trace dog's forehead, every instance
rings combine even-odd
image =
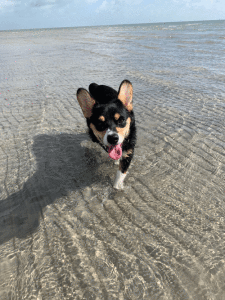
[[[102,106],[98,111],[98,115],[100,116],[102,115],[107,117],[111,116],[112,117],[116,114],[124,115],[125,117],[126,113],[126,109],[121,105],[117,105],[116,103],[110,103],[110,104]]]

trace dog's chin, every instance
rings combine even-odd
[[[112,145],[113,147],[120,144],[119,142],[115,144],[106,143],[108,144],[103,143],[105,144],[104,145],[108,147],[109,149]]]
[[[103,144],[108,147],[114,146],[118,145],[122,143],[122,140],[121,142],[119,141],[115,144],[111,144],[107,142],[104,142],[103,140]]]

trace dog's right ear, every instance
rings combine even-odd
[[[128,80],[123,80],[121,84],[120,85],[118,94],[118,98],[123,104],[127,109],[128,111],[132,111],[133,109],[133,105],[132,101],[133,95],[133,88],[131,82]]]
[[[82,110],[83,114],[85,118],[90,118],[92,113],[92,109],[95,103],[94,99],[91,97],[88,91],[82,88],[78,88],[76,96],[77,96],[77,99]]]

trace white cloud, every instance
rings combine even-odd
[[[130,5],[130,4],[133,5],[138,5],[142,3],[144,1],[142,0],[133,0],[131,4],[130,1],[131,0],[124,0],[126,3]]]
[[[101,5],[97,8],[96,12],[98,12],[106,10],[109,8],[109,2],[108,2],[105,0],[104,0]]]
[[[184,5],[186,5],[188,7],[197,7],[202,6],[207,7],[212,4],[218,4],[223,6],[224,2],[225,4],[224,0],[173,0],[171,1],[177,4]]]
[[[132,2],[129,0],[112,0],[110,1],[104,0],[102,3],[96,10],[97,13],[105,11],[112,13],[117,12],[122,10],[125,11],[129,11],[131,7],[141,4],[142,1],[143,3],[143,0],[132,0]]]
[[[64,5],[69,4],[67,3],[71,1],[54,0],[30,0],[29,2],[29,6],[33,7],[37,7],[52,6],[59,5],[63,2]]]
[[[15,1],[10,1],[12,0],[9,1],[5,0],[1,0],[0,3],[0,8],[10,7],[14,5],[15,3]]]
[[[99,0],[85,0],[86,3],[91,4],[92,4],[98,1]]]
[[[225,13],[225,0],[82,0],[0,0],[0,30],[19,28],[61,27],[80,26],[85,26],[117,24],[125,24],[138,23],[155,22],[186,21],[190,20],[224,19]]]
[[[208,10],[217,11],[221,13],[221,12],[225,12],[225,4],[224,0],[200,0],[196,1],[197,0],[193,1],[192,6],[194,8],[202,8]]]

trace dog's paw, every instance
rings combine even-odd
[[[121,183],[114,183],[113,188],[117,189],[118,190],[123,190],[124,189],[124,185],[122,181]]]
[[[116,189],[122,189],[124,188],[123,183],[124,180],[126,176],[127,175],[121,172],[122,171],[117,171],[116,177],[114,183],[113,187]]]
[[[119,165],[120,161],[121,160],[114,160],[114,164],[117,165]]]

